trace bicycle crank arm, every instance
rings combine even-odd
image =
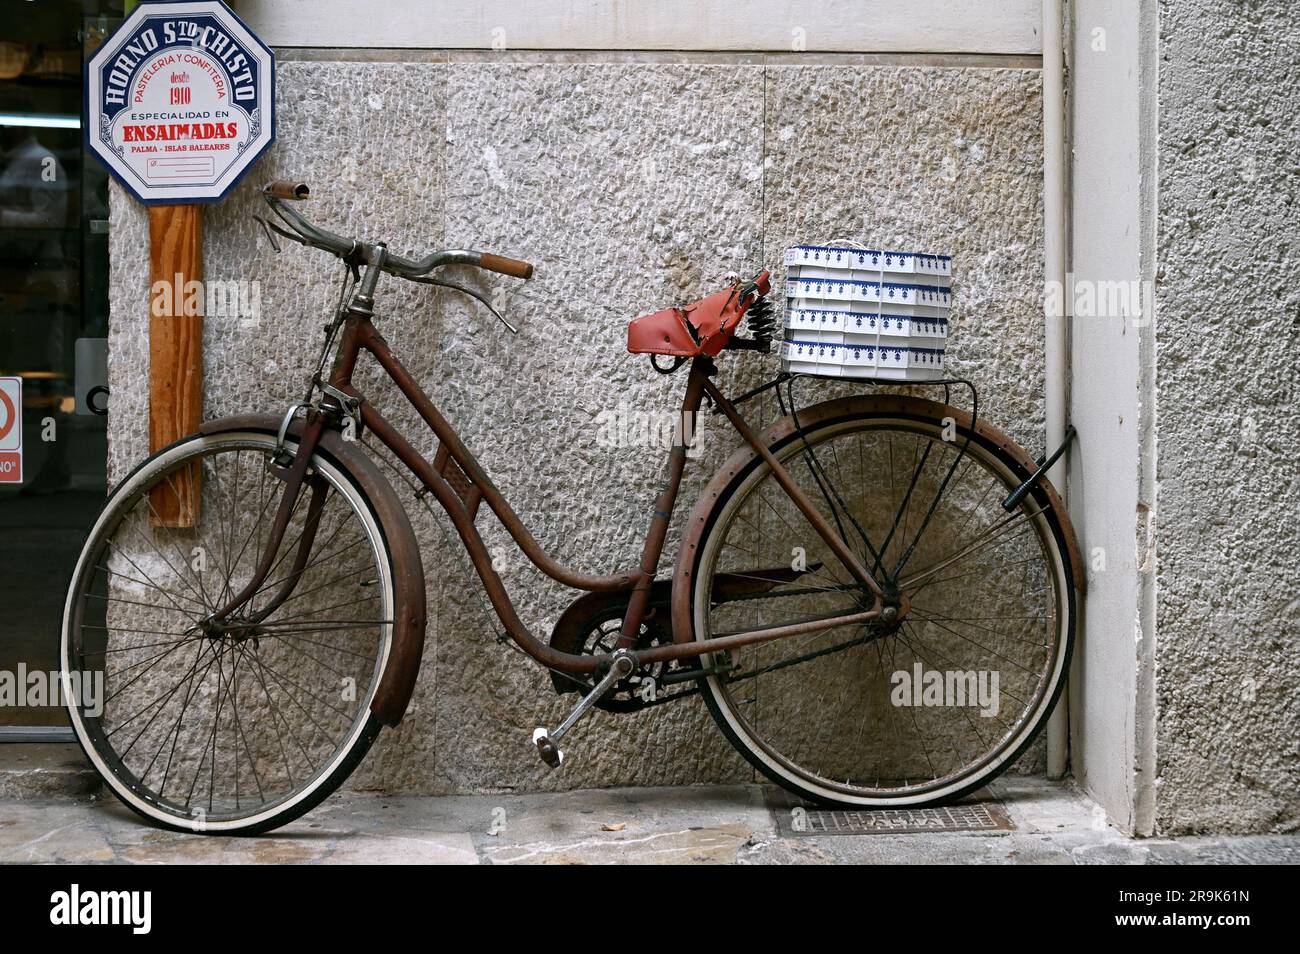
[[[563,762],[563,753],[558,746],[559,741],[597,702],[613,688],[616,683],[630,675],[635,670],[635,660],[632,652],[621,650],[613,654],[611,665],[605,675],[579,703],[552,735],[545,727],[535,728],[532,739],[543,761],[552,768],[558,768]]]

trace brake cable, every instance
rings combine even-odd
[[[409,281],[443,287],[460,292],[477,300],[482,304],[513,334],[519,334],[519,330],[500,314],[488,299],[476,291],[460,284],[441,279],[424,276],[419,277],[394,274]]]

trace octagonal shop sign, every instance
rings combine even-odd
[[[274,140],[274,54],[219,0],[189,2],[147,2],[143,2],[99,48],[87,65],[87,146],[125,187],[144,203],[214,202],[222,198]]]

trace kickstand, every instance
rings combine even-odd
[[[550,734],[545,727],[535,728],[532,739],[543,761],[552,768],[559,768],[565,756],[558,746],[559,741],[591,708],[598,701],[612,689],[616,683],[630,675],[636,668],[635,657],[627,650],[618,650],[614,655],[608,671],[602,679],[588,692],[554,733]]]

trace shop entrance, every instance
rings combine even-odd
[[[107,174],[83,148],[82,62],[122,17],[122,0],[48,0],[13,5],[0,40],[0,380],[0,433],[0,546],[0,681],[0,741],[60,735],[68,725],[58,701],[41,697],[49,682],[31,674],[56,671],[63,596],[77,553],[106,493],[108,274]]]

